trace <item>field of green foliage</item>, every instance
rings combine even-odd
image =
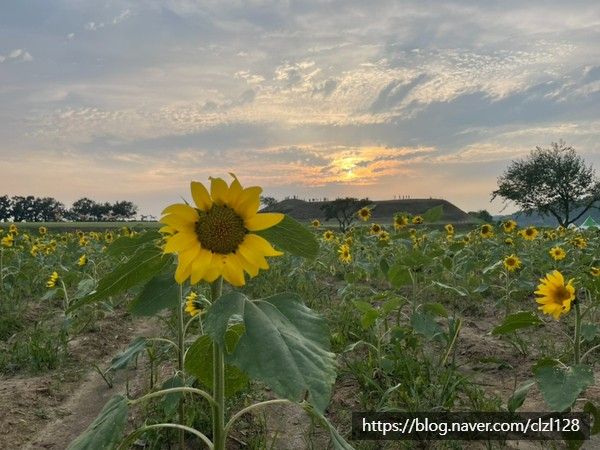
[[[66,231],[2,224],[0,251],[0,376],[3,382],[67,373],[76,365],[104,379],[107,390],[119,373],[135,365],[143,374],[143,390],[132,395],[115,394],[86,430],[78,430],[71,448],[246,448],[280,448],[281,439],[295,430],[269,433],[270,425],[259,412],[274,406],[297,404],[312,421],[303,438],[306,448],[469,448],[456,441],[386,443],[351,440],[351,411],[589,411],[595,418],[600,399],[597,381],[600,350],[600,232],[596,230],[520,228],[515,222],[477,225],[465,230],[439,224],[440,211],[435,209],[415,218],[400,211],[391,226],[371,222],[368,207],[358,212],[354,225],[344,234],[315,222],[307,227],[287,218],[254,219],[262,214],[242,213],[248,232],[235,259],[214,260],[223,242],[198,226],[190,228],[184,220],[189,211],[181,206],[167,209],[162,231],[140,227]],[[108,359],[76,358],[71,343],[83,336],[107,337],[113,321],[141,320],[158,320],[160,332],[123,341]],[[230,209],[208,205],[193,191],[201,220],[229,220],[228,213],[245,209],[230,193]],[[189,233],[197,233],[203,250],[188,251]],[[1,425],[9,435],[10,422]],[[501,448],[507,443],[495,442],[492,447]]]

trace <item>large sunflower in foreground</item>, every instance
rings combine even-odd
[[[258,187],[243,188],[236,177],[232,174],[234,179],[230,186],[221,178],[211,178],[210,195],[204,184],[197,182],[191,182],[191,191],[195,207],[182,203],[171,205],[164,209],[160,222],[164,224],[160,231],[167,234],[164,252],[178,254],[178,264],[175,274],[176,281],[181,284],[189,278],[192,284],[204,280],[211,282],[222,276],[226,281],[235,286],[245,285],[244,271],[253,277],[257,275],[260,269],[269,269],[266,256],[278,256],[283,254],[274,249],[268,241],[252,232],[269,228],[277,224],[285,217],[281,213],[258,213],[262,189]]]
[[[557,321],[562,314],[566,314],[570,311],[572,302],[575,300],[575,289],[573,285],[573,278],[566,285],[563,275],[558,270],[554,270],[552,273],[548,273],[545,278],[541,278],[538,288],[535,292],[538,296],[536,302],[542,306],[537,307],[544,313],[552,315]]]

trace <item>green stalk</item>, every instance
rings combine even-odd
[[[575,365],[580,363],[580,352],[581,336],[580,338],[581,330],[581,314],[580,310],[579,301],[577,300],[575,301],[576,321],[575,325],[574,348],[574,361]]]
[[[225,432],[225,413],[224,374],[225,370],[224,363],[224,353],[222,348],[217,342],[213,342],[213,398],[215,402],[212,409],[213,427],[213,440],[214,450],[225,450],[226,433]],[[211,298],[213,306],[222,295],[222,286],[223,282],[221,277],[211,284]]]
[[[184,329],[183,306],[183,285],[180,285],[179,296],[179,302],[177,310],[177,314],[178,324],[177,328],[178,348],[178,367],[179,375],[185,381],[184,370],[184,356],[185,352],[184,343]],[[179,401],[178,409],[179,421],[180,425],[185,426],[185,416],[184,395],[182,395]],[[179,446],[181,450],[185,449],[184,434],[184,430],[180,428],[179,431]]]

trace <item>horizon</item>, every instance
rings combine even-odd
[[[511,160],[562,139],[600,172],[600,3],[591,1],[559,2],[475,2],[468,0],[439,3],[379,1],[377,8],[359,1],[257,1],[234,3],[183,0],[111,1],[102,5],[70,0],[6,1],[0,15],[0,157],[3,169],[0,194],[54,197],[67,206],[83,196],[99,202],[133,201],[141,214],[159,217],[164,206],[184,198],[190,201],[189,182],[236,173],[243,186],[261,185],[265,196],[311,198],[409,196],[413,199],[441,198],[466,211],[488,210],[493,215],[514,213],[517,209],[489,199],[498,179]]]

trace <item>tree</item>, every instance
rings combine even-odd
[[[360,208],[369,204],[371,202],[367,199],[363,199],[359,200],[355,198],[348,197],[344,198],[339,198],[321,205],[321,209],[325,214],[325,220],[327,221],[334,218],[338,220],[340,231],[345,232],[347,229],[356,218],[356,214]]]
[[[2,195],[4,196],[0,196],[0,221],[5,221],[9,220],[12,216],[12,202],[10,198],[6,195]]]
[[[505,203],[512,201],[528,216],[535,212],[543,216],[554,216],[559,224],[565,227],[579,219],[592,207],[597,208],[596,202],[600,201],[600,181],[597,177],[591,165],[587,166],[584,161],[571,146],[567,146],[562,140],[557,143],[552,143],[550,148],[535,147],[527,159],[512,161],[505,173],[498,178],[498,189],[492,192],[492,200],[497,197],[503,198]]]
[[[269,196],[262,196],[261,194],[260,198],[260,202],[268,208],[274,205],[278,202],[276,198]]]
[[[92,209],[96,203],[96,202],[86,197],[84,197],[74,202],[69,212],[70,220],[79,221],[91,221],[93,218],[92,213]]]
[[[477,211],[472,211],[468,212],[468,216],[469,215],[483,221],[487,223],[491,223],[495,220],[493,220],[493,216],[486,210],[481,210]]]
[[[137,206],[133,203],[129,201],[118,201],[113,204],[111,208],[112,214],[116,220],[125,220],[133,218],[137,213]]]
[[[65,214],[65,208],[63,204],[52,197],[47,197],[43,198],[35,198],[33,207],[34,209],[34,220],[37,221],[46,221],[44,222],[58,221],[62,220]]]
[[[13,220],[16,222],[26,221],[31,222],[36,220],[35,207],[35,197],[30,195],[26,197],[20,196],[16,196],[12,197],[12,212]]]

